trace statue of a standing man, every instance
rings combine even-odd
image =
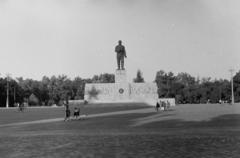
[[[126,55],[126,51],[124,46],[122,45],[122,41],[120,40],[119,39],[118,44],[115,48],[115,52],[117,53],[117,60],[118,70],[120,70],[120,67],[123,71],[124,69],[124,57],[128,57]]]

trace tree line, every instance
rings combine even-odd
[[[231,100],[231,84],[230,80],[222,79],[217,79],[211,80],[211,78],[209,77],[200,79],[194,77],[187,73],[180,73],[176,75],[175,75],[171,72],[165,72],[161,70],[156,73],[156,76],[155,80],[158,86],[158,93],[159,97],[174,98],[176,99],[176,103],[207,103],[205,102],[217,103],[221,100],[222,101],[230,102]],[[233,76],[234,90],[234,97],[236,102],[240,102],[240,71]]]
[[[7,85],[9,85],[9,106],[16,106],[13,104],[27,102],[31,106],[39,105],[48,106],[55,104],[57,105],[61,105],[63,100],[76,100],[84,98],[84,89],[86,83],[114,83],[114,74],[104,73],[106,74],[95,75],[91,78],[84,79],[80,77],[76,77],[73,79],[68,78],[66,75],[62,75],[49,77],[45,76],[39,81],[39,80],[28,79],[24,79],[21,77],[16,78],[16,79],[0,78],[0,106],[4,107],[6,106],[7,90]]]
[[[13,107],[15,103],[29,102],[27,103],[32,106],[37,105],[49,106],[54,104],[61,105],[63,100],[67,99],[76,100],[80,99],[84,99],[84,89],[86,83],[114,83],[114,74],[103,73],[105,74],[95,75],[91,78],[86,78],[76,77],[73,79],[71,79],[65,75],[54,76],[50,77],[45,76],[40,80],[29,79],[25,79],[21,77],[16,78],[16,79],[0,78],[0,106],[4,107],[6,104],[7,93],[6,92],[8,88],[9,92],[9,105]],[[175,98],[177,103],[205,103],[210,100],[211,103],[216,103],[220,100],[230,101],[231,97],[231,84],[229,80],[223,79],[219,79],[211,80],[211,78],[201,78],[203,79],[196,78],[187,73],[180,73],[175,75],[171,72],[166,72],[161,70],[156,73],[155,81],[158,87],[158,93],[159,97],[171,98]],[[234,87],[235,101],[238,102],[240,101],[240,71],[234,75],[233,79],[234,83]],[[137,72],[136,78],[133,79],[133,82],[144,82],[143,75],[139,69]]]

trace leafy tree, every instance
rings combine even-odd
[[[196,89],[197,87],[195,78],[190,75],[191,74],[185,73],[179,73],[176,77],[176,82],[182,86],[180,88],[179,86],[178,93],[176,94],[180,95],[181,93],[182,97],[180,101],[179,99],[180,102],[187,103],[199,102],[199,95],[196,91]]]
[[[72,89],[74,96],[73,100],[74,99],[83,99],[84,97],[84,93],[85,85],[86,83],[90,83],[92,82],[91,79],[83,79],[79,77],[76,77],[72,82]]]
[[[240,102],[240,71],[239,71],[234,75],[233,79],[234,89],[234,97],[236,102]]]
[[[175,77],[173,73],[171,72],[167,73],[162,70],[158,71],[155,78],[155,82],[156,82],[158,87],[158,91],[159,97],[175,97],[175,91],[176,91],[173,86],[174,85],[175,85],[176,78]]]
[[[189,87],[195,84],[196,81],[195,78],[190,75],[191,74],[185,73],[179,73],[176,78],[178,82],[179,82],[185,86],[183,87]]]
[[[52,103],[53,100],[55,104],[59,104],[60,100],[71,99],[72,95],[73,95],[71,87],[71,80],[66,77],[68,76],[62,75],[57,76],[59,77],[53,76],[51,77],[49,81],[48,86],[49,95],[51,102],[49,102],[49,104]]]
[[[93,76],[92,81],[94,83],[114,83],[115,81],[115,79],[114,74],[113,74],[103,73],[105,74],[95,75]]]
[[[166,73],[162,70],[161,70],[156,73],[155,82],[157,83],[158,89],[158,93],[159,97],[165,97],[167,92],[166,79]]]
[[[29,98],[28,101],[29,105],[31,106],[32,105],[37,106],[35,105],[39,105],[39,99],[32,93]]]

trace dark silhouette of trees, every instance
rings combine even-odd
[[[159,97],[171,97],[175,98],[177,103],[206,103],[208,100],[213,103],[217,103],[221,100],[222,101],[226,101],[230,102],[231,96],[231,86],[230,81],[221,79],[217,80],[211,80],[211,78],[201,78],[203,79],[196,78],[187,73],[179,73],[179,74],[175,76],[171,71],[167,73],[162,70],[161,70],[156,73],[156,75],[155,80],[158,86],[158,93]],[[234,87],[235,101],[238,102],[240,101],[240,72],[238,72],[234,77]]]
[[[240,72],[239,70],[233,78],[234,88],[234,97],[236,102],[240,102]]]
[[[73,79],[68,78],[66,75],[52,76],[50,77],[44,76],[40,81],[31,79],[24,79],[21,77],[14,79],[9,80],[9,105],[13,107],[15,103],[22,103],[24,100],[29,102],[30,105],[50,105],[54,104],[61,105],[63,100],[68,99],[84,99],[84,89],[86,83],[114,83],[114,74],[103,73],[105,74],[95,75],[91,78],[84,79],[80,77],[76,77]],[[187,73],[180,73],[175,75],[171,72],[166,72],[161,70],[156,73],[155,80],[157,84],[158,88],[158,93],[159,97],[163,97],[168,98],[168,97],[175,98],[177,103],[206,103],[208,100],[213,103],[218,103],[220,100],[229,102],[231,98],[231,85],[230,81],[225,79],[213,80],[210,78],[201,78],[203,79],[196,78]],[[6,100],[7,78],[0,78],[0,106],[4,107],[6,104]],[[233,76],[235,101],[240,103],[240,71]],[[144,82],[141,71],[138,69],[136,78],[132,81],[137,82]]]
[[[92,83],[114,83],[115,81],[115,79],[114,74],[113,74],[103,73],[105,74],[95,75],[94,75],[92,79]]]

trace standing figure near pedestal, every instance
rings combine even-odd
[[[115,48],[115,52],[117,53],[117,60],[118,70],[120,70],[120,67],[123,71],[124,69],[124,57],[128,57],[126,55],[125,47],[122,45],[122,41],[120,40],[119,39],[118,44]]]

